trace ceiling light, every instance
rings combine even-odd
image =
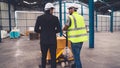
[[[22,1],[25,2],[23,3],[30,4],[30,3],[26,1]]]
[[[29,4],[37,4],[37,2],[30,2],[32,3],[25,1],[23,1],[24,3]]]
[[[98,1],[99,0],[94,0],[94,2]]]
[[[32,4],[37,4],[37,2],[31,2],[33,3],[29,3]]]
[[[113,11],[109,9],[108,11],[111,12]]]

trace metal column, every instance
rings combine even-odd
[[[59,0],[59,13],[60,23],[61,29],[60,36],[62,36],[62,0]]]
[[[93,0],[89,0],[89,48],[94,48],[94,1]]]
[[[0,44],[2,42],[1,33],[1,28],[0,29]],[[1,27],[1,25],[0,26]]]
[[[64,23],[66,23],[66,2],[64,2]]]
[[[98,31],[98,19],[97,15],[98,15],[96,10],[96,31]]]
[[[2,42],[1,33],[1,29],[0,32],[0,44]]]
[[[11,9],[11,6],[10,1],[12,0],[8,0],[8,8],[9,20],[9,29],[11,32],[11,11],[10,13]]]
[[[83,17],[83,5],[81,3],[81,14]]]
[[[2,27],[1,16],[0,17],[0,44],[2,42],[1,33]]]
[[[111,9],[110,16],[110,32],[113,32],[113,9]]]
[[[1,22],[1,18],[0,18],[0,43],[2,42],[2,38],[1,38],[2,22]],[[1,17],[1,16],[0,16]]]

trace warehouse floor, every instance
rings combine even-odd
[[[96,33],[95,34],[95,48],[89,48],[88,42],[85,42],[81,52],[81,60],[82,62],[83,68],[120,68],[120,32],[116,32],[112,33],[108,32],[98,32]],[[4,39],[3,38],[2,43],[0,43],[0,68],[38,68],[38,66],[40,63],[40,58],[41,56],[39,44],[39,40],[28,40],[28,37],[26,37],[22,36],[21,38],[17,39],[8,39],[10,38]],[[57,68],[61,68],[60,64],[57,64]],[[50,65],[47,65],[47,68],[50,68]]]

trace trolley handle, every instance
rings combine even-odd
[[[67,30],[64,34],[63,32],[63,35],[66,39],[66,47],[68,47],[68,39]]]

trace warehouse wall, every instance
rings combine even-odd
[[[17,24],[17,26],[20,30],[20,32],[24,34],[25,33],[29,30],[29,27],[34,27],[37,17],[38,16],[42,14],[43,14],[43,12],[37,11],[16,11],[16,13],[17,17],[15,19],[15,13],[12,5],[11,8],[11,17],[12,23],[11,21],[12,25],[12,28],[16,26]],[[9,23],[8,8],[8,4],[6,3],[0,2],[0,17],[1,15],[0,20],[1,24],[0,25],[2,25],[2,28],[5,30],[9,30]],[[99,15],[97,16],[98,18],[98,31],[110,31],[110,15]],[[115,22],[113,22],[114,26],[113,29],[114,27],[114,31],[120,31],[120,12],[118,11],[116,12],[114,12],[114,16],[113,19],[114,17],[113,21]],[[83,16],[85,20],[86,26],[87,24],[89,28],[89,11],[88,7],[84,6],[83,7]],[[59,4],[56,4],[55,7],[56,8],[55,11],[54,15],[58,16],[59,18]],[[65,24],[64,19],[65,19],[64,16],[64,4],[62,4],[62,23],[64,27],[64,22]],[[66,14],[67,12],[66,19],[69,14],[68,13],[68,12],[67,8],[69,4],[70,4],[72,3],[67,3],[66,6]],[[79,8],[78,11],[81,15],[81,4],[78,4]],[[96,18],[94,21],[95,25],[93,26],[96,26]]]
[[[24,11],[22,12],[18,12],[17,14],[17,18],[18,26],[21,31],[21,33],[26,33],[24,32],[28,31],[29,27],[34,27],[34,26],[37,16],[42,14],[44,14],[39,12],[41,11],[25,11],[27,12]],[[97,15],[98,18],[98,31],[105,31],[109,32],[110,30],[110,15]],[[114,22],[114,31],[119,30],[120,30],[119,24],[120,24],[119,22],[120,16],[119,14],[120,12],[114,12],[114,19],[115,17]],[[89,29],[89,11],[88,7],[84,6],[83,7],[83,16],[85,20],[85,22]],[[55,10],[54,15],[58,16],[59,18],[59,4],[56,4],[55,6]],[[62,25],[63,27],[65,22],[64,21],[65,18],[64,17],[64,4],[62,4]],[[72,4],[70,3],[66,3],[66,19],[69,14],[68,15],[68,11],[67,8],[69,4]],[[96,18],[95,17],[96,15],[94,16],[95,20],[94,18],[94,22],[95,32],[96,30],[96,26],[95,28],[96,24]],[[78,11],[81,15],[81,6],[79,3],[79,7]],[[116,16],[117,15],[119,16]]]
[[[109,31],[110,29],[110,15],[99,15],[97,16],[98,18],[98,22],[97,20],[98,24],[98,31]]]
[[[7,30],[9,30],[9,19],[8,8],[8,4],[3,2],[0,2],[0,14],[1,18],[0,16],[2,27],[2,29]],[[11,7],[11,23],[13,28],[15,26],[14,17],[14,10],[12,4]]]
[[[36,20],[38,16],[43,14],[43,12],[37,11],[16,11],[15,13],[16,19],[15,17],[16,23],[18,25],[16,25],[19,30],[20,28],[20,33],[24,34],[29,31],[29,27],[34,27],[36,22]]]
[[[113,17],[114,15],[113,22],[114,20],[113,27],[114,31],[120,31],[120,11],[114,12],[114,13]]]
[[[110,15],[97,15],[97,28],[98,26],[97,30],[100,31],[105,31],[109,32],[110,30]],[[78,9],[78,13],[82,14],[81,13],[81,10],[83,10],[83,16],[85,20],[85,22],[89,29],[89,10],[87,5],[79,3],[77,3],[77,5],[79,8]],[[116,12],[114,12],[114,14],[113,19],[114,17],[113,22],[113,26],[114,24],[113,29],[115,31],[120,31],[120,12],[118,11]],[[55,6],[55,15],[59,17],[59,3],[56,3]],[[62,3],[62,25],[63,27],[65,22],[64,21],[65,18],[64,17],[64,3]],[[94,12],[94,22],[95,32],[96,30],[96,12]],[[67,12],[66,17],[67,19],[67,17],[69,14],[68,15],[68,11],[67,7],[72,3],[67,2],[69,3],[66,3],[66,14]],[[83,9],[81,9],[81,5],[83,5]]]
[[[110,15],[97,15],[98,19],[98,31],[110,31]],[[120,31],[120,12],[118,11],[117,11],[113,13],[113,31]]]

